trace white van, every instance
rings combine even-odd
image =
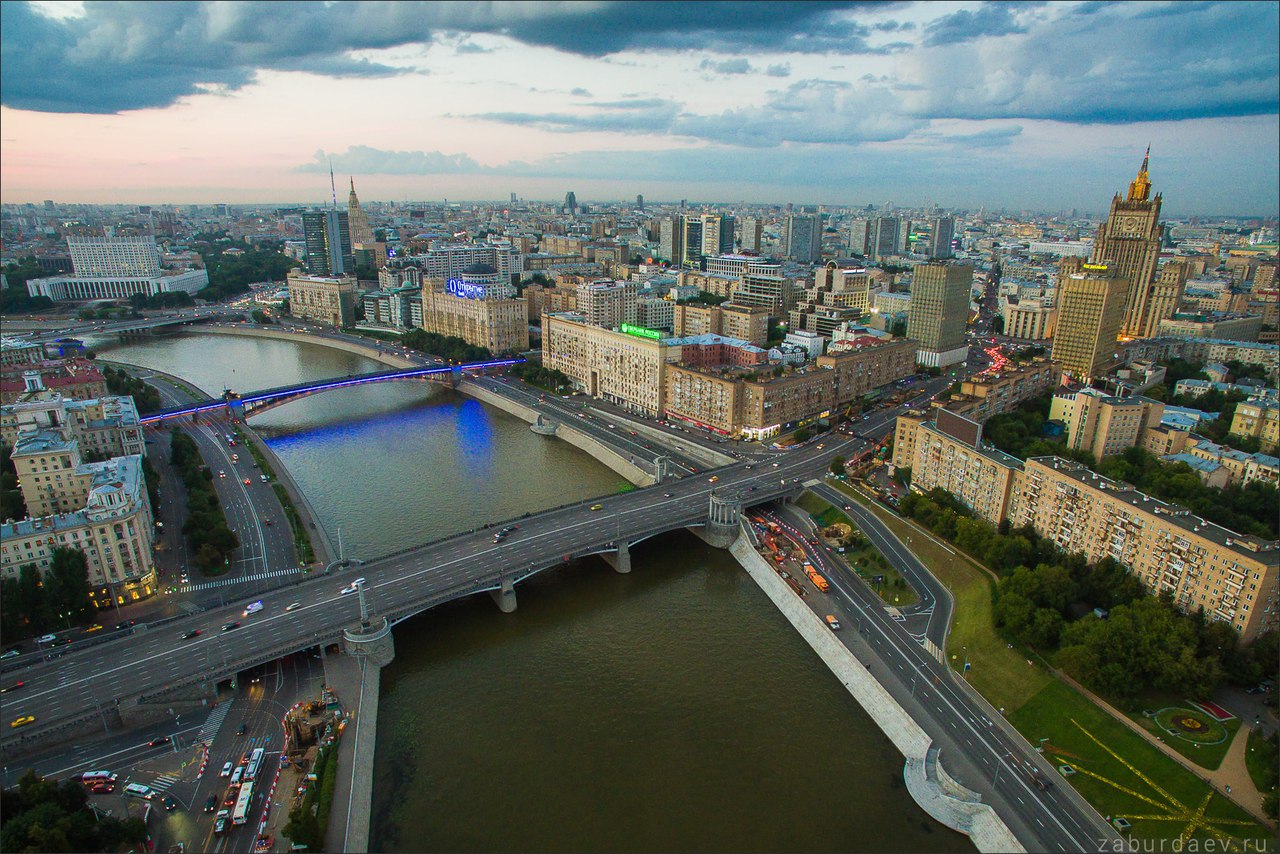
[[[145,785],[137,783],[129,783],[124,790],[124,794],[127,796],[145,799],[151,799],[155,793],[151,788]]]
[[[230,785],[239,785],[242,780],[244,768],[241,766],[235,768],[231,778]]]

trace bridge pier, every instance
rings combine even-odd
[[[628,543],[624,541],[617,543],[617,552],[613,554],[603,552],[600,556],[619,574],[627,574],[631,572],[631,558]]]
[[[713,491],[710,496],[707,522],[704,528],[703,539],[711,545],[723,549],[728,549],[735,543],[740,533],[740,519],[742,511],[742,503],[740,497]]]
[[[512,580],[508,578],[502,578],[500,589],[488,591],[490,595],[503,613],[513,613],[517,608],[517,601]]]

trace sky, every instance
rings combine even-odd
[[[364,201],[560,199],[571,189],[580,201],[630,199],[845,205],[881,205],[1100,211],[1128,185],[1150,143],[1152,180],[1169,215],[1224,214],[1274,216],[1280,207],[1280,4],[1273,2],[470,2],[84,2],[0,0],[0,201],[152,204],[318,202],[328,200],[331,161],[342,200],[349,175]]]

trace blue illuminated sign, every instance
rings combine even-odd
[[[457,297],[469,299],[482,299],[485,294],[485,285],[469,283],[461,279],[455,278],[449,278],[446,283],[448,291]]]

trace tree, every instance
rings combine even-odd
[[[810,431],[806,428],[803,427],[795,432],[794,436],[796,443],[803,443],[809,440],[811,437]]]
[[[1004,317],[1001,315],[996,315],[992,320],[990,330],[992,335],[1002,335],[1004,332]]]
[[[844,457],[837,455],[831,460],[830,467],[831,473],[835,475],[843,475],[845,472],[845,465],[846,461]]]
[[[907,333],[907,323],[906,319],[897,319],[892,322],[889,330],[891,335],[896,338],[905,337]]]

